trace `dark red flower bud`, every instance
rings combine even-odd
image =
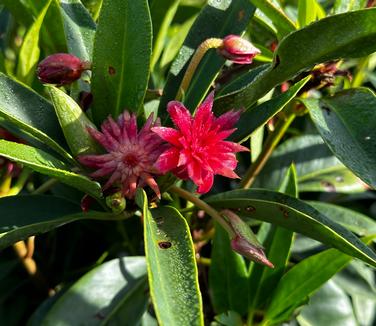
[[[81,60],[77,57],[70,54],[62,53],[58,53],[49,56],[40,62],[38,66],[37,73],[38,79],[43,83],[61,85],[69,84],[80,78],[83,71],[90,69],[90,63]]]
[[[222,46],[218,48],[219,53],[227,59],[239,64],[250,64],[255,56],[261,53],[261,51],[248,41],[236,35],[227,35],[223,40]]]

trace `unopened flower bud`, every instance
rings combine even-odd
[[[124,197],[121,192],[118,192],[106,197],[106,205],[111,209],[113,213],[118,214],[124,211],[126,207],[126,201]]]
[[[60,86],[62,85],[69,84],[75,81],[80,78],[83,71],[90,69],[90,63],[81,60],[77,57],[73,55],[64,53],[58,53],[49,56],[40,62],[37,69],[37,74],[38,78],[42,83],[55,84]]]
[[[233,250],[245,257],[253,261],[260,263],[269,267],[274,268],[274,266],[267,258],[263,250],[263,248],[250,228],[240,217],[230,210],[225,209],[221,213],[228,221],[230,223],[235,234],[231,240],[231,246]]]
[[[239,64],[250,64],[255,56],[262,52],[257,48],[250,42],[236,35],[227,35],[223,40],[222,46],[218,48],[220,54],[227,59]]]

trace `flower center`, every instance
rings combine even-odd
[[[124,155],[123,160],[124,163],[130,167],[134,167],[138,165],[139,161],[135,154],[134,153],[131,153]]]

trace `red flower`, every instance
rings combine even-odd
[[[82,61],[77,57],[73,55],[65,53],[57,53],[47,57],[39,63],[37,70],[37,75],[39,80],[43,83],[62,85],[69,84],[80,78],[83,71],[89,69],[90,64],[88,62]]]
[[[255,56],[261,53],[261,51],[248,41],[236,35],[227,35],[223,40],[222,46],[218,48],[219,53],[227,59],[239,64],[250,64]]]
[[[135,195],[137,187],[143,187],[147,185],[160,197],[159,187],[153,177],[154,174],[159,174],[159,170],[153,166],[159,156],[166,148],[163,144],[163,140],[150,130],[152,126],[160,126],[160,121],[153,123],[153,115],[150,115],[142,129],[138,133],[137,126],[136,115],[125,112],[118,119],[117,123],[110,117],[102,124],[100,132],[92,128],[87,129],[92,137],[106,149],[108,153],[100,155],[83,155],[78,158],[82,164],[98,170],[90,175],[94,178],[99,178],[111,175],[103,187],[104,191],[113,185],[117,185],[121,190],[123,195],[128,198],[132,199]]]
[[[239,178],[234,171],[237,165],[235,153],[242,151],[248,151],[248,149],[236,143],[223,140],[233,133],[237,129],[231,129],[238,120],[240,116],[241,112],[232,110],[216,118],[212,112],[213,98],[215,93],[212,92],[202,104],[198,108],[193,118],[181,102],[174,101],[170,102],[167,109],[177,129],[162,127],[155,127],[151,129],[171,145],[159,158],[156,164],[159,169],[163,172],[171,171],[180,178],[185,179],[190,178],[198,187],[198,193],[205,193],[209,191],[213,184],[213,177],[217,174],[231,178]]]

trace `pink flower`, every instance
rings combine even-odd
[[[212,92],[202,104],[198,108],[193,118],[189,112],[182,103],[175,101],[170,102],[167,109],[177,129],[162,127],[155,127],[151,129],[172,146],[159,157],[156,166],[164,173],[171,170],[178,178],[186,179],[190,178],[198,187],[198,193],[205,193],[209,191],[213,184],[213,179],[216,174],[231,178],[239,178],[234,171],[237,165],[235,153],[242,151],[248,151],[248,149],[236,143],[224,140],[237,129],[231,129],[239,119],[241,112],[232,110],[216,118],[212,112],[213,98],[215,93]]]
[[[151,131],[151,127],[160,125],[159,119],[153,123],[153,115],[150,115],[142,129],[138,133],[137,126],[136,115],[125,111],[116,122],[110,117],[102,124],[100,132],[92,128],[87,129],[94,139],[104,147],[107,153],[100,155],[85,155],[78,158],[82,164],[98,170],[90,174],[94,178],[109,177],[103,188],[105,190],[114,185],[120,188],[124,196],[130,199],[134,198],[137,187],[143,187],[147,185],[160,197],[160,193],[159,188],[153,176],[160,173],[154,165],[160,155],[166,148],[161,138]]]
[[[37,70],[37,75],[39,80],[43,83],[62,85],[69,84],[80,78],[83,71],[90,68],[90,63],[81,60],[77,57],[73,55],[65,53],[57,53],[47,57],[39,63]]]
[[[248,41],[236,35],[227,35],[223,40],[223,45],[218,49],[219,53],[227,59],[239,64],[250,64],[255,56],[261,53],[261,51]]]

